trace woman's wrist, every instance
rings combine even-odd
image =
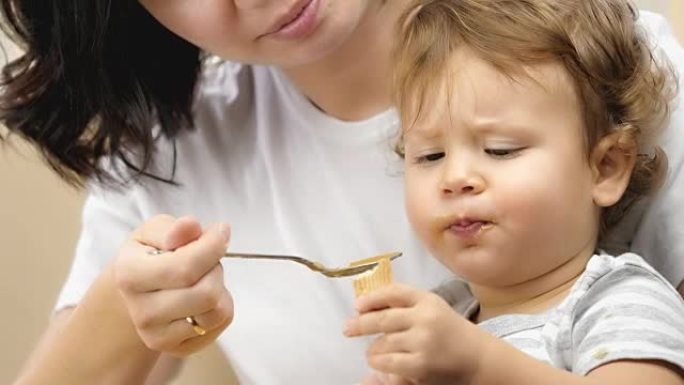
[[[159,352],[153,351],[146,347],[138,335],[131,321],[122,298],[115,284],[113,270],[110,265],[95,281],[81,302],[50,337],[42,341],[17,385],[40,384],[73,385],[84,384],[143,384],[159,356]]]

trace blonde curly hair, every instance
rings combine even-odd
[[[628,0],[418,0],[406,11],[400,23],[400,35],[394,50],[394,100],[399,110],[404,131],[416,123],[432,95],[431,90],[438,89],[446,74],[455,50],[464,46],[507,76],[525,76],[524,66],[553,61],[560,63],[571,77],[580,100],[585,122],[585,150],[587,158],[601,138],[614,133],[622,134],[619,142],[628,151],[636,147],[641,149],[627,189],[618,203],[605,209],[601,215],[600,236],[616,224],[636,201],[654,191],[662,184],[667,168],[667,160],[663,151],[654,144],[669,115],[669,107],[677,83],[670,65],[663,59],[656,59],[643,32],[636,26],[637,12]],[[403,156],[403,135],[397,143],[397,152]]]

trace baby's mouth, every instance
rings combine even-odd
[[[490,221],[475,219],[462,219],[449,226],[448,230],[460,236],[466,237],[470,237],[478,235],[487,230],[491,229],[494,225],[494,223]]]

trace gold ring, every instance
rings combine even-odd
[[[189,316],[185,318],[186,322],[191,325],[194,331],[197,335],[202,336],[206,334],[206,330],[199,326],[197,322],[193,316]]]

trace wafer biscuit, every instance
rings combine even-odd
[[[353,285],[356,297],[358,297],[368,293],[376,289],[390,284],[393,280],[390,260],[391,254],[383,254],[377,256],[356,261],[350,263],[350,266],[356,266],[375,262],[379,262],[374,268],[355,277],[353,281]]]

